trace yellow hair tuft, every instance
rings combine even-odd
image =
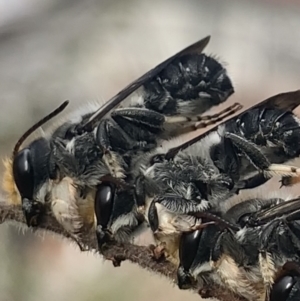
[[[12,160],[12,159],[7,158],[3,160],[3,162],[5,169],[3,177],[3,181],[2,186],[8,197],[8,203],[14,205],[21,204],[21,198],[15,183],[13,175]]]

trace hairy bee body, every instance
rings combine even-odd
[[[163,245],[167,254],[175,254],[177,258],[171,256],[170,260],[178,263],[178,253],[173,250],[178,250],[178,238],[181,233],[197,228],[201,222],[194,216],[198,212],[216,210],[223,210],[224,201],[235,195],[242,189],[254,188],[266,182],[270,177],[263,172],[271,173],[276,171],[268,170],[272,164],[265,158],[272,158],[274,163],[282,163],[298,156],[300,151],[300,131],[298,118],[290,112],[278,109],[254,108],[222,125],[183,150],[177,152],[172,158],[167,158],[170,150],[166,147],[163,149],[159,148],[155,152],[140,158],[135,165],[134,172],[141,166],[139,175],[134,173],[136,180],[135,184],[142,207],[144,198],[145,206],[144,215],[154,233],[154,237]],[[235,137],[241,138],[242,144],[236,144]]]
[[[274,238],[265,243],[266,252],[254,251],[262,248],[254,238],[258,228],[241,226],[237,221],[230,221],[230,210],[223,215],[226,201],[243,190],[258,187],[275,174],[288,177],[300,174],[297,168],[280,165],[300,155],[300,121],[291,111],[300,104],[299,91],[276,95],[251,108],[209,131],[183,144],[171,140],[198,128],[217,123],[242,108],[236,104],[216,114],[203,116],[209,109],[226,101],[234,91],[231,81],[225,69],[217,60],[202,53],[209,39],[205,38],[168,59],[126,87],[100,108],[81,113],[59,125],[50,135],[35,140],[26,147],[20,148],[24,141],[32,132],[66,108],[66,102],[27,131],[16,144],[11,161],[6,161],[6,173],[4,179],[4,188],[14,203],[21,203],[28,226],[38,226],[40,217],[49,209],[61,225],[78,243],[83,251],[82,234],[87,230],[94,229],[100,247],[109,240],[128,241],[141,224],[148,223],[158,244],[163,248],[168,259],[179,267],[178,271],[179,287],[185,288],[195,284],[201,278],[228,286],[235,292],[252,300],[260,300],[267,282],[272,284],[274,271],[288,259],[298,260],[298,256],[291,257],[285,249],[284,258],[280,258],[285,239],[281,240],[277,249],[273,249]],[[226,226],[234,225],[234,233],[224,231],[209,221],[212,213],[219,214],[218,221],[223,220]],[[287,228],[279,228],[273,231],[275,236]],[[275,262],[269,272],[269,259]],[[298,232],[298,226],[291,222],[295,229],[291,233]],[[264,231],[259,228],[259,237],[263,238]],[[273,251],[275,258],[268,256]]]
[[[285,262],[299,262],[299,213],[300,203],[299,198],[293,199],[286,197],[282,198],[277,196],[271,196],[255,197],[240,201],[225,212],[215,212],[227,225],[221,224],[208,225],[200,230],[182,234],[179,247],[180,264],[178,270],[178,284],[180,288],[187,288],[201,283],[204,278],[222,285],[250,300],[269,300],[271,287],[277,281],[276,276]],[[271,292],[271,300],[278,300],[273,296]],[[209,221],[209,216],[205,221]]]
[[[133,182],[131,178],[132,159],[154,149],[163,141],[195,129],[195,123],[200,121],[200,127],[214,123],[231,114],[235,111],[233,107],[211,116],[200,116],[207,110],[225,101],[234,92],[231,81],[222,65],[213,58],[201,53],[210,38],[205,38],[175,55],[141,77],[128,86],[99,109],[78,115],[77,118],[68,120],[59,126],[50,137],[44,137],[31,143],[20,151],[20,146],[31,132],[63,110],[68,103],[64,104],[35,125],[21,137],[14,150],[12,162],[6,164],[7,169],[4,186],[10,197],[21,201],[28,226],[38,226],[39,217],[45,210],[44,205],[50,207],[58,221],[76,237],[83,227],[87,228],[96,227],[100,237],[107,236],[102,230],[108,226],[116,237],[124,237],[127,232],[139,224],[141,215],[137,210],[131,210],[132,207],[138,207],[134,192],[129,186]],[[99,207],[96,203],[102,201],[106,204],[108,196],[113,197],[114,205],[108,205],[107,214],[111,215],[106,218],[101,214],[94,214],[94,207]],[[120,201],[124,197],[129,200],[124,204]],[[80,217],[83,211],[88,217]],[[10,184],[12,179],[16,185]],[[99,221],[100,216],[105,222]]]
[[[179,144],[178,140],[172,140],[151,152],[132,158],[130,167],[127,171],[126,182],[131,188],[131,193],[122,201],[117,198],[113,200],[114,207],[111,207],[110,219],[106,225],[101,227],[107,228],[114,236],[118,235],[116,230],[128,229],[128,235],[144,219],[148,222],[158,243],[162,245],[169,260],[176,264],[178,263],[178,246],[180,233],[198,228],[201,223],[193,214],[204,211],[222,209],[223,201],[238,193],[240,189],[254,188],[266,182],[270,178],[262,173],[276,174],[277,170],[269,169],[271,165],[266,156],[271,156],[274,162],[281,163],[296,157],[299,153],[299,119],[289,111],[285,111],[281,109],[261,106],[248,111],[227,122],[186,148],[176,153],[172,158],[168,158],[174,144]],[[131,210],[124,212],[121,208],[130,204]],[[115,220],[118,220],[118,228],[114,227]]]
[[[235,122],[233,120],[228,126],[225,131],[233,132],[240,135],[248,141],[250,141],[258,145],[270,162],[275,163],[282,163],[295,158],[299,156],[300,150],[299,144],[300,124],[300,119],[290,111],[280,109],[259,107],[244,113]]]
[[[121,190],[116,183],[111,183],[112,178],[124,181],[130,186],[131,180],[132,161],[137,157],[144,156],[145,151],[151,151],[163,139],[168,139],[177,135],[181,131],[179,126],[182,122],[186,127],[201,119],[196,116],[214,105],[224,101],[232,94],[233,89],[230,81],[221,65],[213,59],[202,54],[184,56],[168,66],[154,79],[148,82],[131,96],[128,107],[126,107],[126,99],[123,108],[113,110],[109,117],[102,119],[93,132],[85,132],[81,134],[76,134],[70,141],[66,135],[66,142],[60,139],[53,142],[53,153],[61,174],[72,178],[78,188],[86,191],[88,196],[90,191],[94,192],[98,185],[104,182],[114,191],[114,204],[111,208],[112,212],[107,225],[98,220],[98,232],[102,232],[108,226],[112,235],[115,239],[123,241],[132,230],[140,224],[141,216],[138,210],[138,203],[132,190],[127,187],[127,193]],[[125,208],[131,206],[137,209],[128,212]],[[120,192],[127,201],[118,200]],[[103,233],[97,236],[105,237]],[[114,212],[117,212],[116,219]],[[90,206],[95,206],[91,202]]]
[[[95,158],[95,152],[100,153],[100,151],[91,140],[92,132],[85,136],[89,139],[84,150],[94,155],[87,156],[86,161],[75,164],[70,170],[75,172],[66,177],[64,166],[66,168],[74,163],[74,159],[70,157],[58,156],[59,151],[64,148],[64,153],[68,150],[73,151],[72,147],[73,141],[71,138],[69,144],[65,137],[71,137],[71,131],[79,124],[85,122],[96,109],[94,106],[89,106],[78,111],[76,115],[72,114],[63,118],[66,120],[62,122],[55,129],[43,135],[32,142],[16,154],[13,160],[5,160],[6,171],[4,175],[3,188],[8,193],[10,201],[17,204],[22,203],[24,213],[28,226],[37,226],[40,218],[47,208],[51,210],[53,214],[64,227],[75,238],[82,230],[83,225],[94,225],[89,215],[93,215],[93,209],[86,205],[86,201],[82,202],[82,191],[78,189],[80,183],[87,174],[83,172],[84,166],[87,161]],[[66,107],[66,102],[60,107]]]
[[[299,213],[300,203],[299,198],[290,200],[285,200],[269,199],[266,203],[258,205],[252,201],[252,206],[258,208],[252,213],[248,213],[244,222],[243,229],[237,233],[237,239],[239,244],[246,246],[247,255],[251,254],[253,261],[260,269],[263,281],[266,287],[268,293],[271,286],[274,282],[275,275],[279,269],[283,266],[285,262],[300,262],[300,253],[299,232],[300,228],[299,223]],[[253,257],[256,252],[258,256]]]

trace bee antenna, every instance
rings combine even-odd
[[[235,225],[216,215],[212,213],[204,211],[205,212],[191,212],[187,214],[197,217],[196,218],[203,218],[215,223],[217,225],[225,229],[230,229],[234,231],[237,231],[241,229],[236,225]]]
[[[69,103],[68,99],[67,101],[66,99],[60,106],[50,113],[44,117],[25,132],[20,138],[15,145],[14,149],[13,150],[13,159],[17,154],[18,152],[20,147],[27,138],[36,130],[41,126],[63,111],[67,106]]]

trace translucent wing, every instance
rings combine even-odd
[[[298,198],[287,201],[280,203],[277,205],[262,211],[255,214],[253,222],[257,225],[262,225],[267,223],[277,218],[283,218],[289,221],[291,220],[298,219],[300,218],[300,199],[298,196]]]
[[[218,126],[234,119],[248,111],[252,109],[260,107],[269,108],[278,108],[287,111],[292,111],[300,105],[300,90],[278,94],[262,101],[252,106],[248,107],[244,107],[238,114],[234,115],[230,118],[216,125],[216,126],[192,139],[176,147],[169,150],[166,156],[167,159],[171,159],[181,150],[185,149],[191,145],[202,139],[207,135],[212,132],[217,130]]]
[[[83,126],[81,130],[87,131],[91,131],[94,127],[94,125],[108,113],[117,106],[125,99],[131,94],[144,84],[153,78],[157,75],[171,63],[176,59],[182,56],[189,54],[198,54],[202,53],[202,52],[209,42],[211,36],[208,36],[193,44],[174,55],[166,60],[137,79],[131,83],[123,89],[117,94],[97,110]]]

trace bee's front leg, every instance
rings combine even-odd
[[[114,240],[113,239],[111,234],[108,229],[105,229],[102,225],[98,224],[96,228],[96,232],[98,247],[99,251],[101,252],[102,247],[107,243],[108,243]]]
[[[258,145],[236,134],[227,132],[225,135],[225,138],[230,140],[240,153],[244,155],[258,171],[263,172],[263,173],[267,179],[275,175],[280,175],[283,177],[291,176],[294,177],[299,178],[300,174],[300,169],[297,167],[284,164],[272,164],[261,150]]]
[[[183,232],[192,230],[195,225],[196,218],[191,216],[190,214],[193,213],[201,212],[207,209],[207,202],[201,202],[199,203],[195,201],[186,199],[178,195],[172,194],[173,195],[156,196],[150,204],[148,214],[148,218],[149,224],[153,233],[163,230],[164,222],[167,222],[172,224],[178,231]],[[165,225],[167,227],[167,223]]]
[[[34,227],[32,228],[38,227],[40,223],[40,219],[42,218],[43,213],[45,210],[44,204],[38,202],[32,201],[28,199],[24,198],[22,201],[22,210],[25,217],[26,223],[28,227]]]
[[[260,186],[264,184],[268,181],[270,180],[270,178],[261,173],[254,175],[254,176],[244,180],[240,181],[239,182],[235,184],[234,189],[236,189],[236,194],[239,194],[240,190],[252,189]]]
[[[179,248],[180,236],[182,232],[192,231],[202,220],[188,214],[190,212],[198,212],[204,209],[202,206],[193,201],[185,199],[177,195],[166,195],[164,196],[156,196],[152,201],[148,209],[148,222],[158,245],[154,248],[152,247],[154,258],[160,259],[164,257],[169,261],[176,265],[179,263]]]
[[[195,286],[197,285],[197,281],[191,275],[188,271],[187,272],[181,264],[177,270],[177,284],[180,290],[181,289],[190,289]],[[203,297],[205,297],[200,294],[200,291],[199,294]]]
[[[122,120],[116,119],[116,121],[105,119],[101,121],[97,128],[95,139],[97,144],[104,149],[118,151],[119,153],[123,153],[128,151],[141,150],[151,150],[156,146],[155,141],[155,136],[150,133],[147,135],[141,135],[142,129],[139,129],[139,127],[131,123],[131,121],[126,119]]]
[[[165,259],[165,247],[164,243],[163,243],[156,245],[157,246],[151,244],[149,247],[153,254],[153,258],[157,261]]]

